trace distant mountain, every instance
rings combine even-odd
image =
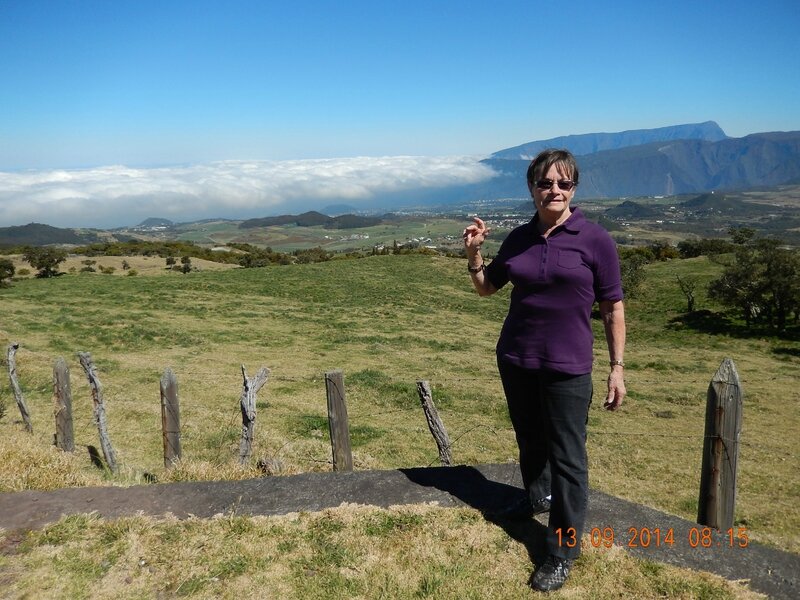
[[[348,214],[331,217],[316,211],[311,211],[298,215],[285,215],[252,219],[241,222],[239,228],[243,229],[259,227],[265,227],[279,225],[295,225],[301,227],[323,226],[328,229],[348,229],[373,226],[380,223],[382,219],[375,217],[367,217]]]
[[[15,226],[0,228],[0,246],[22,246],[26,245],[37,246],[52,244],[86,244],[102,240],[96,233],[79,233],[72,229],[58,228],[43,224],[31,223],[23,226]]]
[[[642,204],[627,200],[618,205],[605,211],[605,216],[617,219],[631,219],[650,218],[661,214],[660,212]]]
[[[593,133],[565,136],[531,142],[496,152],[490,158],[532,160],[538,153],[547,148],[565,148],[577,156],[591,154],[606,150],[612,150],[658,142],[692,139],[714,142],[726,139],[726,135],[716,122],[708,121],[703,123],[672,126],[650,129],[631,130],[615,133]]]
[[[249,219],[240,223],[239,228],[243,229],[259,227],[266,227],[276,225],[285,225],[294,224],[298,226],[316,226],[323,225],[332,218],[317,211],[309,211],[298,215],[282,215],[271,217]]]
[[[172,221],[162,218],[151,217],[151,218],[146,219],[137,225],[136,228],[142,228],[165,227],[170,227],[174,225]]]
[[[320,212],[330,216],[335,216],[354,213],[358,210],[355,207],[347,204],[338,204],[334,205],[330,205],[322,208]]]
[[[580,176],[579,197],[593,198],[674,195],[787,184],[800,180],[800,131],[751,134],[741,138],[727,138],[717,141],[694,139],[656,142],[587,154],[579,157]],[[499,174],[470,193],[471,197],[484,198],[523,197],[528,195],[525,176],[529,161],[525,159],[509,159],[490,158],[483,161]]]
[[[709,212],[733,212],[740,213],[746,208],[747,203],[740,199],[728,197],[724,194],[706,193],[681,203],[680,206],[687,210],[690,210],[696,213]]]
[[[374,226],[381,223],[383,219],[376,217],[369,217],[350,214],[336,216],[324,225],[326,229],[350,229]]]

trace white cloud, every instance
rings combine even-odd
[[[135,224],[144,218],[154,216],[184,221],[206,218],[240,218],[294,211],[333,202],[345,202],[365,206],[380,200],[382,195],[476,183],[490,178],[494,172],[474,157],[419,157],[401,156],[283,161],[225,161],[195,166],[140,169],[116,166],[77,170],[0,172],[0,226],[17,225],[36,222],[65,227],[111,227]]]

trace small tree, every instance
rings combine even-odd
[[[191,262],[191,258],[188,256],[182,256],[181,259],[182,266],[181,267],[181,271],[185,274],[190,272],[192,268]]]
[[[739,308],[748,328],[756,321],[766,321],[780,332],[785,330],[788,319],[793,313],[796,319],[800,310],[800,252],[782,247],[780,240],[768,239],[760,239],[752,240],[747,240],[737,246],[732,263],[726,266],[720,278],[711,282],[709,286],[709,296],[729,306]]]
[[[50,247],[28,247],[23,254],[23,258],[35,268],[38,270],[37,277],[44,278],[52,277],[58,274],[58,265],[66,260],[67,256],[67,252],[61,249]]]
[[[176,260],[174,256],[167,256],[166,259],[166,264],[167,268],[171,268],[172,267],[176,264]]]
[[[769,324],[781,332],[785,332],[787,321],[793,312],[796,320],[800,312],[800,255],[798,251],[780,247],[777,243],[767,245],[761,253],[762,258],[765,262],[762,287],[764,296],[767,300]]]
[[[663,261],[680,257],[680,253],[677,247],[673,246],[667,242],[660,241],[650,244],[649,248],[653,254],[654,260]]]
[[[692,313],[695,307],[695,289],[697,288],[698,282],[696,278],[690,277],[681,277],[679,274],[676,278],[679,286],[682,292],[685,296],[687,300],[687,312]]]
[[[747,227],[731,227],[728,232],[732,239],[732,242],[737,245],[744,245],[750,242],[754,239],[756,233],[755,229]]]
[[[4,258],[0,258],[0,287],[6,287],[10,284],[10,280],[14,277],[15,273],[15,267],[12,261],[8,259]]]

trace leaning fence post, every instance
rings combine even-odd
[[[73,452],[75,448],[74,443],[72,412],[72,400],[69,368],[63,357],[59,357],[54,364],[53,377],[54,397],[54,410],[56,431],[55,446],[64,451]]]
[[[266,367],[262,367],[253,378],[248,378],[246,372],[244,365],[241,368],[243,379],[243,390],[240,399],[240,405],[242,417],[242,435],[240,443],[240,464],[245,464],[250,457],[252,452],[252,444],[254,437],[254,428],[256,416],[256,395],[261,388],[267,381],[270,371]]]
[[[334,471],[353,471],[353,465],[349,429],[348,416],[345,398],[343,371],[339,370],[333,370],[325,373],[329,428],[332,450]]]
[[[86,374],[91,388],[94,408],[94,420],[98,428],[101,446],[106,463],[108,467],[113,473],[117,473],[116,455],[108,435],[104,402],[101,383],[97,377],[95,366],[92,361],[90,353],[86,352],[79,352],[78,355],[80,363]]]
[[[731,359],[726,358],[722,363],[712,379],[708,389],[700,490],[697,523],[718,529],[732,528],[734,521],[738,451],[741,429],[743,393],[735,366]]]
[[[433,402],[431,389],[428,381],[422,380],[417,380],[417,389],[430,432],[433,436],[438,448],[440,461],[443,466],[448,466],[452,465],[451,447],[449,437],[443,423]]]
[[[26,429],[29,433],[33,432],[30,414],[25,403],[17,378],[15,355],[19,347],[19,343],[15,342],[8,346],[7,353],[7,359],[10,382],[14,396],[22,417]]]
[[[177,379],[174,373],[170,368],[166,368],[160,382],[160,388],[162,423],[162,432],[164,463],[166,469],[173,467],[181,458],[180,427],[180,417]]]

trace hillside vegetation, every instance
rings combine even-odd
[[[437,452],[420,409],[414,381],[427,378],[452,442],[457,463],[488,463],[515,460],[515,445],[494,362],[494,346],[508,303],[508,290],[482,300],[471,289],[463,260],[417,255],[391,255],[311,264],[193,273],[171,277],[106,277],[86,274],[20,281],[0,292],[3,304],[0,343],[20,342],[17,363],[21,386],[33,418],[34,435],[25,434],[6,384],[0,386],[6,414],[0,421],[0,490],[49,489],[72,485],[127,484],[155,480],[238,478],[331,469],[323,372],[339,367],[344,373],[356,469],[393,468],[437,464]],[[750,538],[800,552],[800,477],[796,380],[800,365],[800,340],[750,336],[741,328],[719,331],[707,326],[718,307],[699,293],[695,315],[685,315],[686,303],[675,276],[711,281],[722,268],[700,257],[649,264],[639,295],[627,303],[629,334],[625,373],[630,396],[621,411],[612,414],[601,409],[607,358],[601,341],[596,345],[595,398],[588,427],[592,487],[693,520],[696,516],[706,395],[709,381],[724,357],[734,359],[746,391],[737,501],[737,524],[747,528]],[[79,351],[91,351],[104,387],[110,434],[122,468],[114,477],[93,467],[86,449],[99,444],[92,421],[90,389],[74,355]],[[172,472],[163,471],[158,381],[166,367],[171,367],[179,379],[184,463]],[[52,448],[52,366],[60,355],[70,364],[78,452],[66,457]],[[272,369],[269,381],[259,395],[254,457],[243,469],[236,465],[240,420],[241,365],[252,375],[262,365]],[[161,531],[196,531],[215,539],[227,525],[172,525]],[[235,527],[296,529],[297,525],[262,525],[250,520]],[[119,525],[128,533],[153,526],[134,520]],[[511,569],[525,569],[526,559],[512,548]],[[105,525],[87,525],[100,539],[111,534]],[[353,525],[356,536],[379,512]],[[386,575],[388,590],[396,585],[395,573]],[[640,597],[658,597],[651,589]]]

